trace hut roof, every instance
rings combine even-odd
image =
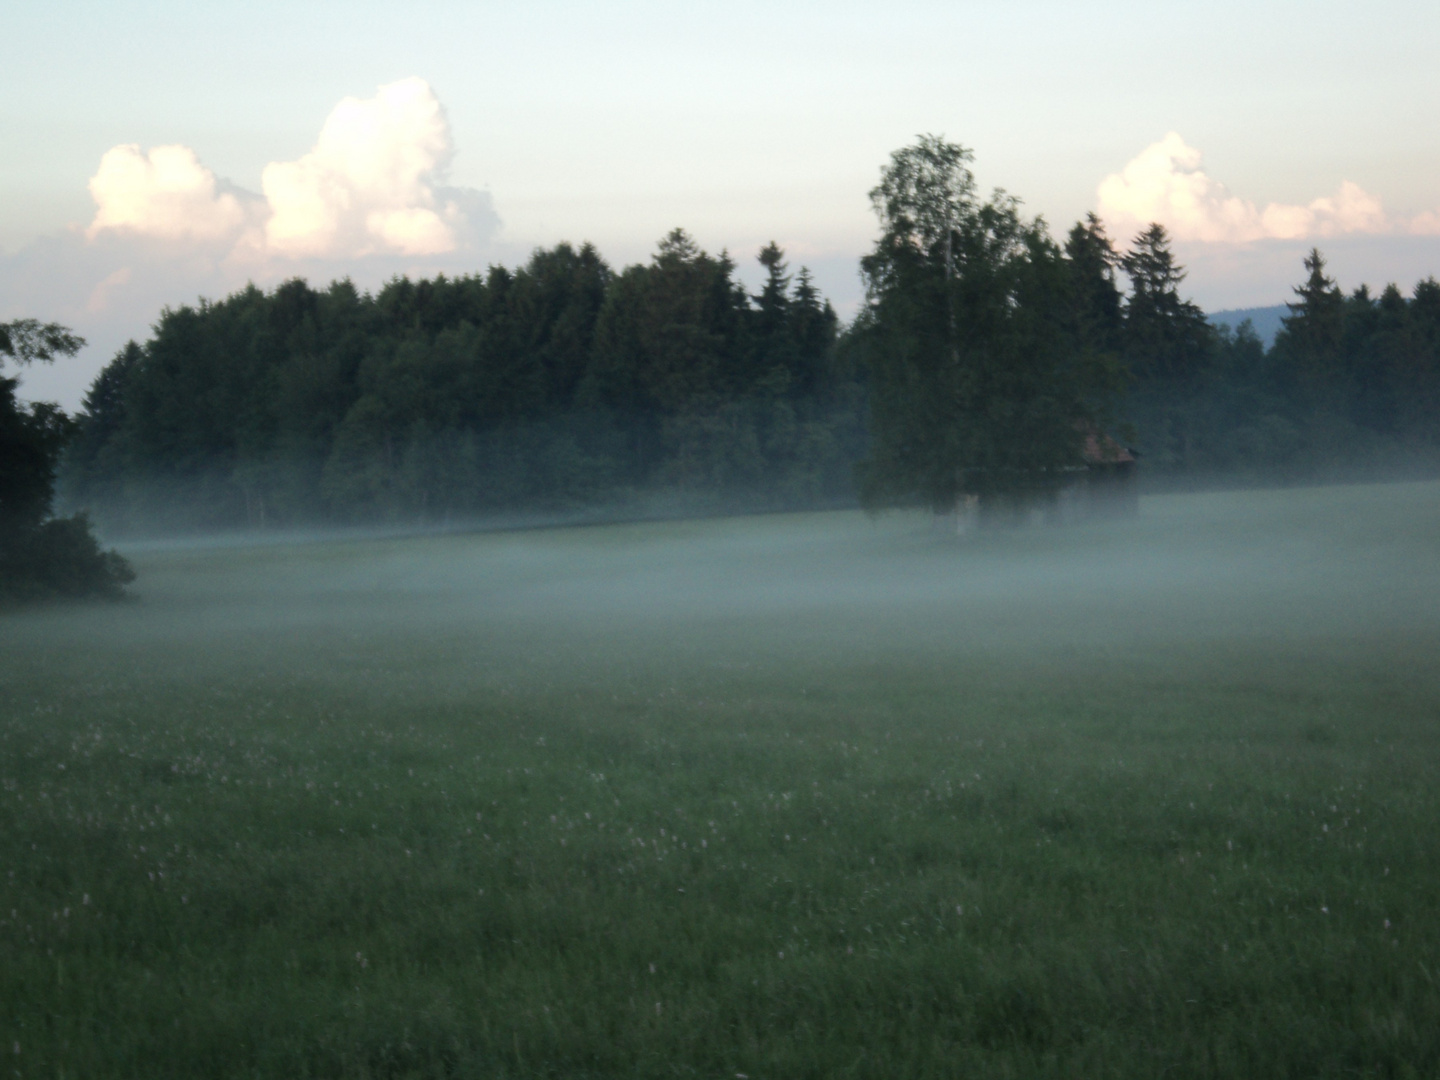
[[[1131,452],[1111,437],[1097,430],[1090,430],[1086,435],[1083,457],[1087,465],[1108,465],[1130,463],[1136,460]]]

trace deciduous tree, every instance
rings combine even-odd
[[[84,515],[58,519],[50,518],[57,460],[66,440],[73,432],[73,424],[59,407],[46,403],[24,404],[17,398],[18,378],[0,375],[0,601],[69,596],[117,595],[134,574],[126,562],[114,552],[101,552]],[[73,355],[84,343],[62,326],[24,319],[0,325],[0,365],[6,357],[20,364],[51,360],[58,355]]]
[[[1040,220],[1021,218],[1018,201],[1000,190],[983,202],[977,197],[968,150],[932,135],[893,154],[870,198],[883,230],[873,250],[862,262],[868,300],[857,324],[869,365],[871,398],[870,455],[859,467],[861,500],[871,508],[917,499],[945,512],[965,493],[992,499],[1055,488],[1068,468],[1081,464],[1085,435],[1104,415],[1119,382],[1113,357],[1087,344],[1077,313],[1075,272]]]

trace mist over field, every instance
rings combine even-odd
[[[211,650],[261,634],[263,649],[279,635],[303,634],[308,647],[443,647],[455,670],[431,669],[461,682],[492,670],[517,678],[537,664],[546,679],[592,677],[585,664],[621,665],[673,651],[686,660],[743,661],[763,666],[836,660],[853,653],[883,661],[981,658],[1025,665],[1069,656],[1106,657],[1133,669],[1177,648],[1193,655],[1222,645],[1303,648],[1376,630],[1399,633],[1428,626],[1439,567],[1428,559],[1437,507],[1433,485],[1410,484],[1279,493],[1264,491],[1147,499],[1144,519],[1068,530],[998,530],[958,539],[924,513],[899,512],[873,519],[853,512],[350,540],[157,542],[128,549],[145,573],[140,601],[114,611],[36,615],[35,632],[107,636],[97,623],[127,642],[172,641],[175,647]],[[542,657],[564,651],[562,671],[546,671]]]
[[[1267,1076],[1422,1075],[1440,1061],[1435,773],[1440,761],[1440,485],[1389,485],[1146,497],[1138,520],[948,536],[925,514],[824,513],[406,538],[135,545],[125,549],[145,583],[136,601],[102,608],[29,608],[0,623],[0,1000],[23,1075],[206,1076],[672,1076],[678,1062],[702,1075],[752,1076]]]
[[[6,74],[24,92],[0,175],[0,1080],[1421,1080],[1440,1072],[1440,200],[1436,190],[1439,10],[1217,8],[1026,5],[726,6],[425,4],[371,11],[121,3],[5,12]]]
[[[848,326],[775,242],[759,249],[760,293],[680,228],[665,234],[648,263],[612,268],[591,244],[538,249],[514,271],[390,282],[374,294],[297,280],[163,313],[147,343],[129,343],[95,380],[79,419],[16,399],[16,379],[0,379],[0,426],[16,432],[0,508],[0,1026],[20,1076],[221,1077],[1399,1077],[1440,1072],[1435,768],[1440,762],[1440,485],[1292,486],[1300,482],[1435,476],[1440,282],[1344,295],[1315,250],[1274,340],[1213,324],[1186,298],[1166,228],[1151,222],[1121,251],[1093,213],[1059,239],[1001,192],[981,201],[965,147],[928,134],[892,154],[870,196],[882,233],[862,265],[867,304]],[[75,354],[81,341],[63,326],[25,318],[0,325],[0,353],[20,365]],[[448,224],[398,217],[438,242]]]

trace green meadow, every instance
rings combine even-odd
[[[1440,1072],[1440,484],[1147,497],[1136,521],[943,537],[920,515],[819,514],[425,537],[132,546],[134,602],[0,612],[0,1073],[22,1078],[836,1077],[1422,1077]]]

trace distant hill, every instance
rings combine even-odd
[[[1290,312],[1288,307],[1283,304],[1274,306],[1239,309],[1231,309],[1208,313],[1206,317],[1212,324],[1227,326],[1236,330],[1242,322],[1249,319],[1257,335],[1267,348],[1272,345],[1275,337],[1281,327],[1281,319]]]

